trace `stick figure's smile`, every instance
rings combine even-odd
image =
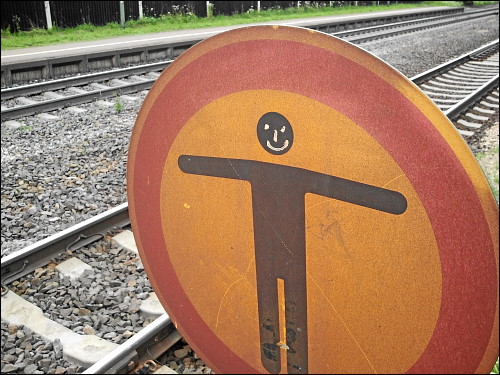
[[[279,152],[285,150],[289,145],[289,141],[287,140],[285,140],[284,145],[282,147],[278,148],[272,146],[269,140],[268,139],[266,144],[268,148],[276,152]]]

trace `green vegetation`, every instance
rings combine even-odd
[[[499,374],[499,360],[498,357],[495,365],[491,372],[491,374]]]
[[[254,10],[241,14],[237,14],[230,16],[216,16],[205,18],[201,18],[194,15],[164,15],[157,18],[146,17],[138,20],[127,21],[123,30],[118,22],[108,24],[104,26],[95,26],[88,24],[81,25],[75,28],[69,28],[65,29],[55,26],[51,30],[37,29],[10,34],[8,29],[1,31],[1,46],[2,50],[93,40],[108,38],[125,35],[142,34],[174,30],[236,25],[240,24],[271,21],[277,20],[347,14],[420,7],[425,6],[463,6],[463,1],[426,1],[415,4],[399,4],[372,6],[317,7],[305,7],[267,10],[258,12]],[[481,5],[499,3],[496,1],[480,1]]]
[[[498,1],[472,1],[474,7],[475,6],[481,6],[494,4],[498,4]]]
[[[119,97],[118,97],[115,102],[114,105],[115,110],[119,113],[123,110],[124,106],[123,107],[123,103]]]
[[[489,183],[494,196],[497,202],[499,202],[499,146],[494,147],[486,152],[477,153],[476,157],[483,170],[486,177]],[[498,372],[498,366],[497,369]]]

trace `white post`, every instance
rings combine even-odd
[[[300,1],[297,1],[297,8],[301,7],[300,6]]]
[[[125,28],[125,12],[124,1],[119,1],[120,11],[120,22],[121,28]]]
[[[50,5],[49,1],[44,1],[45,11],[47,24],[47,28],[48,30],[52,29],[52,23],[51,16]]]
[[[260,3],[262,2],[258,1],[257,2],[257,11],[259,12],[261,9],[261,4]]]
[[[210,18],[210,1],[206,1],[207,19],[209,16]]]
[[[139,19],[143,18],[143,12],[142,1],[138,1],[139,17]]]

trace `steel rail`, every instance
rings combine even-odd
[[[469,15],[476,15],[481,14],[487,12],[494,14],[500,11],[497,9],[489,9],[485,10],[481,10],[465,13],[459,13],[448,15],[429,17],[425,18],[399,22],[380,25],[338,32],[333,33],[332,35],[342,38],[361,33],[372,32],[389,28],[400,27],[416,24],[437,21],[444,19],[449,19],[459,17],[463,17]]]
[[[128,84],[121,86],[99,89],[85,93],[77,94],[55,99],[46,100],[31,104],[23,105],[10,108],[2,109],[1,114],[3,120],[10,120],[24,116],[28,116],[43,112],[51,111],[63,108],[68,106],[81,104],[90,102],[95,99],[102,99],[115,96],[118,94],[124,94],[133,93],[138,91],[150,89],[156,80],[155,78],[141,82]]]
[[[63,89],[73,86],[79,86],[95,82],[100,82],[116,78],[121,78],[136,74],[144,74],[149,72],[162,70],[174,61],[172,60],[169,60],[160,62],[117,69],[109,71],[86,74],[82,75],[37,83],[36,84],[26,85],[3,89],[0,91],[1,95],[1,100],[8,100],[18,96],[33,95],[48,91]]]
[[[479,100],[491,90],[499,85],[499,76],[498,74],[486,83],[468,95],[463,99],[448,109],[444,113],[450,120],[454,120],[469,107],[477,101]]]
[[[437,27],[450,24],[467,21],[478,18],[480,18],[496,14],[499,12],[497,11],[490,11],[487,13],[478,15],[470,16],[462,15],[460,19],[450,19],[448,20],[430,24],[418,25],[402,29],[395,30],[384,32],[381,34],[364,35],[360,36],[348,37],[344,38],[348,41],[352,43],[360,43],[382,38],[389,37],[395,35],[416,31],[429,28]]]
[[[457,15],[453,15],[445,17],[446,20],[441,21],[435,20],[438,22],[427,21],[427,23],[421,22],[422,20],[407,21],[398,23],[365,28],[366,32],[372,32],[381,31],[384,32],[380,34],[362,35],[355,35],[360,33],[354,30],[336,33],[332,34],[332,35],[343,38],[352,43],[359,43],[391,36],[414,31],[456,23],[489,16],[492,15],[498,14],[498,10],[484,10],[473,14],[471,13]],[[413,24],[415,25],[404,28],[400,29],[400,25],[403,27],[405,23],[409,25]],[[397,28],[399,29],[390,31],[392,30],[383,31],[388,28],[392,29]],[[360,32],[363,29],[359,29]]]
[[[499,44],[499,39],[495,39],[497,40],[491,42],[472,51],[464,54],[450,61],[444,63],[436,67],[430,69],[414,76],[409,79],[417,85],[427,81],[432,78],[444,72],[448,71],[457,66],[486,51],[495,47],[498,48]]]
[[[147,359],[156,358],[176,343],[181,337],[180,333],[174,327],[168,314],[164,313],[140,331],[93,365],[83,372],[83,374],[108,374],[123,373],[122,370],[129,372],[142,362],[141,357],[144,357],[144,353],[148,352]]]
[[[37,268],[44,266],[54,257],[63,251],[75,249],[103,238],[107,233],[130,224],[128,212],[128,203],[124,203],[73,226],[30,245],[21,250],[1,258],[1,282],[2,286],[19,278],[33,271]]]

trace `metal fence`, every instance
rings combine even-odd
[[[100,26],[111,22],[120,23],[120,1],[1,1],[1,24],[2,30],[9,30],[10,32],[25,31],[35,28],[47,28],[47,17],[45,8],[46,2],[49,6],[52,25],[64,28],[77,26],[83,24],[89,24]],[[386,4],[390,1],[210,1],[212,15],[228,15],[256,11],[259,7],[263,10],[272,9],[282,9],[300,6],[332,6]],[[138,19],[141,13],[140,6],[144,17],[157,17],[167,14],[193,14],[199,17],[207,17],[207,1],[124,1],[125,20]]]
[[[120,22],[120,1],[49,1],[52,24],[59,27],[73,27],[83,24],[89,24],[101,26],[111,22]],[[47,20],[44,1],[1,1],[1,24],[2,30],[8,30],[12,32],[30,30],[34,28],[47,28]],[[139,3],[141,3],[144,17],[156,17],[166,14],[184,14],[191,13],[201,17],[206,17],[206,1],[124,1],[125,15],[126,20],[139,19]]]

